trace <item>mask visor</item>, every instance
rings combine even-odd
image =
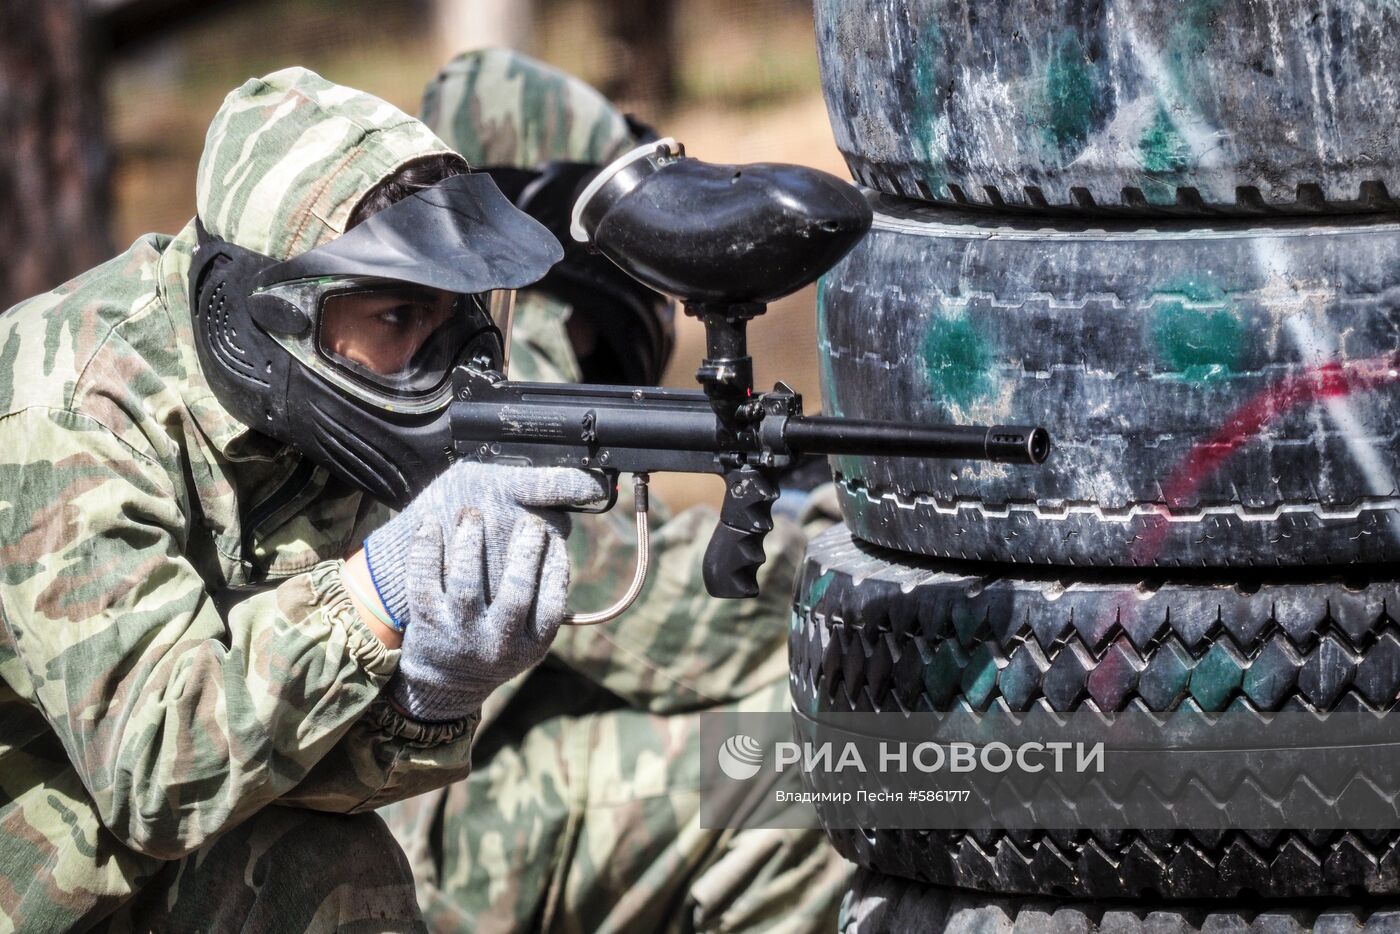
[[[467,314],[462,306],[474,298],[402,283],[328,293],[322,304],[317,335],[317,349],[329,362],[357,380],[396,396],[416,397],[432,393],[444,383],[456,359],[480,325],[480,317]]]
[[[274,286],[255,294],[296,306],[314,325],[302,334],[273,333],[273,337],[297,359],[351,395],[392,412],[425,412],[439,410],[451,397],[451,370],[464,360],[478,356],[494,360],[499,356],[499,337],[488,315],[488,294],[457,294],[399,281],[358,277],[329,277]]]

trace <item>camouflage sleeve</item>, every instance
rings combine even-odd
[[[2,637],[18,663],[7,666],[7,679],[18,693],[44,713],[106,825],[127,847],[163,859],[178,858],[277,799],[331,809],[372,807],[405,783],[400,771],[436,754],[450,770],[466,758],[472,723],[458,726],[458,736],[406,735],[375,700],[398,660],[358,619],[340,583],[338,561],[323,562],[220,616],[186,555],[189,503],[184,476],[161,465],[154,448],[139,451],[84,414],[36,407],[0,418],[0,467],[9,479],[0,509],[0,606],[4,606]],[[349,730],[361,731],[366,743],[340,742]],[[331,752],[337,770],[316,766]]]
[[[340,813],[362,813],[412,797],[462,779],[470,773],[471,745],[480,715],[456,723],[434,724],[414,722],[396,711],[387,700],[376,700],[296,787],[279,798],[277,803]]]

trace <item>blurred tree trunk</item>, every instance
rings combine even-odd
[[[111,256],[109,236],[109,166],[98,65],[81,0],[0,0],[0,157],[0,309],[49,288]]]
[[[532,44],[534,25],[534,0],[434,0],[434,35],[442,63],[463,51],[491,46],[512,48],[528,52]]]
[[[601,9],[608,35],[621,48],[622,56],[619,69],[602,90],[624,109],[648,115],[673,103],[677,90],[675,50],[675,0],[602,0]]]

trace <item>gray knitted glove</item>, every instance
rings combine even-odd
[[[388,612],[404,633],[399,668],[390,686],[393,697],[413,719],[428,721],[458,720],[476,710],[490,691],[543,658],[562,620],[569,577],[566,540],[571,520],[559,507],[580,506],[607,497],[606,482],[582,470],[518,468],[459,462],[437,479],[401,513],[369,536],[364,545],[373,582]]]

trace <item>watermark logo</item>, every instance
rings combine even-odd
[[[1400,780],[1400,717],[1336,710],[1323,719],[1305,711],[1162,712],[1133,707],[1113,714],[1094,710],[1054,712],[1047,709],[889,713],[727,711],[700,715],[701,826],[705,828],[968,829],[1047,830],[1181,828],[1208,831],[1310,827],[1398,827],[1395,800]],[[1260,797],[1260,788],[1323,789],[1314,794],[1284,794],[1282,808]]]
[[[753,778],[760,770],[763,759],[762,747],[757,740],[747,734],[738,734],[731,737],[724,742],[717,755],[719,766],[724,775],[733,780],[742,781]]]

